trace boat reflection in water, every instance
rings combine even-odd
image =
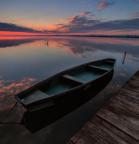
[[[96,63],[93,68],[96,67],[96,68],[100,67],[101,70],[107,71],[106,74],[103,75],[99,78],[95,80],[94,80],[88,85],[82,89],[81,89],[77,92],[71,94],[70,92],[63,96],[59,97],[56,99],[54,99],[54,105],[46,107],[45,103],[40,105],[41,106],[37,105],[35,109],[34,107],[33,110],[27,110],[24,115],[21,123],[31,132],[35,132],[46,126],[60,118],[70,112],[74,110],[80,106],[85,103],[96,95],[103,89],[104,89],[107,84],[109,83],[113,76],[113,69],[115,61],[116,60],[113,60],[113,64],[111,68],[106,70],[105,68],[100,65]]]

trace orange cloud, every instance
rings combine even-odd
[[[59,26],[58,25],[50,24],[52,25],[47,25],[47,30],[57,30]]]
[[[47,28],[46,24],[34,23],[33,21],[32,23],[24,24],[24,26],[29,28],[42,31],[43,30],[47,29]]]
[[[53,34],[60,33],[58,34],[65,32],[63,33],[69,32],[69,29],[64,26],[66,25],[62,24],[55,24],[51,25],[47,25],[47,29],[45,30],[47,30],[47,34]],[[66,23],[66,22],[65,21],[65,23]]]

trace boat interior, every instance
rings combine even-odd
[[[28,105],[37,101],[42,100],[67,91],[86,83],[90,82],[100,77],[107,72],[113,68],[113,66],[114,62],[111,60],[106,60],[108,61],[97,62],[93,62],[89,64],[84,66],[78,67],[63,74],[53,78],[49,81],[45,83],[40,87],[36,90],[32,92],[25,96],[20,97],[21,101],[26,105]]]

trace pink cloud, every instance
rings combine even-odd
[[[101,0],[97,5],[97,9],[100,10],[102,10],[114,4],[114,3],[107,0]]]
[[[52,29],[50,29],[48,27],[47,32],[57,33],[58,32],[68,33],[69,32],[77,32],[82,30],[86,30],[89,27],[91,27],[100,22],[93,13],[89,11],[85,11],[85,12],[80,13],[74,16],[70,17],[66,19],[65,19],[64,23],[60,24],[57,24],[52,26],[51,25]]]
[[[95,18],[95,16],[92,12],[88,11],[87,11],[80,13],[79,16],[92,16],[90,17],[94,16]]]
[[[97,34],[101,35],[105,34],[112,35],[112,34],[117,35],[125,34],[131,35],[129,34],[138,35],[139,24],[139,20],[138,18],[134,18],[122,20],[106,21],[98,20],[96,16],[91,12],[87,11],[86,11],[84,12],[83,12],[68,18],[64,20],[64,22],[60,24],[57,24],[53,26],[50,26],[53,28],[50,30],[48,29],[44,32],[47,32],[47,34],[81,34],[79,35],[88,34]],[[108,5],[106,0],[102,0],[103,4],[101,2],[100,7],[102,8],[106,7]],[[138,12],[137,12],[134,15],[138,16]],[[112,4],[112,2],[108,2],[111,4]]]

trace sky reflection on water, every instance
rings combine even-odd
[[[74,38],[68,37],[50,37],[46,38],[16,40],[12,41],[13,40],[1,40],[0,43],[0,108],[1,106],[0,113],[0,117],[2,114],[2,110],[9,108],[9,105],[13,103],[12,99],[9,100],[9,97],[14,97],[14,94],[19,92],[29,87],[33,84],[37,82],[47,78],[52,75],[56,73],[76,65],[95,60],[109,57],[117,59],[116,63],[114,76],[110,86],[108,87],[121,87],[129,78],[132,75],[139,69],[139,43],[138,39],[134,39],[104,38],[83,38],[72,37]],[[51,138],[58,134],[55,132],[49,132],[54,129],[50,126],[46,131],[48,132],[41,131],[43,132],[47,138],[48,143],[55,142]],[[67,127],[67,122],[68,124],[71,117],[66,121],[64,127]],[[56,127],[63,127],[57,121]],[[40,132],[39,135],[36,134],[39,140],[42,138]],[[63,136],[65,139],[69,133],[65,132]],[[31,143],[35,143],[35,141],[31,139]],[[73,112],[72,118],[76,117]],[[61,144],[63,142],[62,138],[58,138],[61,140]],[[30,139],[26,138],[27,143]],[[46,140],[42,140],[41,144],[42,143]],[[80,119],[84,119],[82,116]],[[23,128],[21,131],[24,132]],[[105,94],[109,93],[107,91]],[[46,133],[49,133],[47,136]],[[21,138],[21,134],[19,137]]]
[[[115,70],[115,74],[117,77],[116,81],[118,81],[118,75],[122,74],[126,79],[134,73],[139,67],[139,43],[138,39],[102,38],[93,38],[87,37],[83,38],[71,37],[50,37],[46,38],[40,38],[36,39],[36,38],[13,40],[15,41],[9,40],[1,40],[0,43],[0,85],[1,89],[0,92],[0,96],[9,95],[9,93],[13,95],[18,92],[22,91],[22,90],[27,88],[31,85],[52,75],[63,70],[82,63],[95,60],[109,57],[112,58],[116,58],[117,62]],[[18,84],[19,86],[22,82],[23,86],[19,89]],[[26,87],[27,81],[28,79],[28,86]],[[23,83],[25,78],[26,82]],[[123,61],[125,55],[125,61]],[[16,88],[20,90],[15,90]],[[32,82],[29,81],[32,80]]]
[[[107,57],[112,57],[117,59],[119,63],[118,67],[122,66],[120,65],[128,67],[132,62],[133,69],[127,69],[127,72],[133,70],[137,68],[137,66],[133,66],[137,62],[139,61],[139,48],[138,50],[139,42],[137,39],[132,39],[100,38],[62,38],[48,37],[50,38],[35,40],[37,39],[24,40],[20,40],[16,42],[11,43],[6,46],[7,42],[0,42],[0,65],[1,69],[0,76],[4,80],[21,80],[26,77],[31,77],[35,78],[39,80],[47,78],[49,76],[62,70],[81,63],[87,62],[91,60],[99,59]],[[123,65],[119,62],[123,59],[124,52],[127,52],[125,65]],[[47,42],[48,39],[48,44]]]

